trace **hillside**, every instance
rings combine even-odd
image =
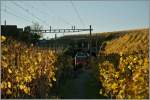
[[[108,54],[113,53],[118,53],[122,52],[123,53],[127,53],[136,51],[140,51],[141,50],[145,52],[148,52],[148,37],[149,33],[148,35],[149,30],[147,29],[143,29],[139,30],[135,30],[127,31],[122,32],[125,34],[119,36],[115,35],[118,33],[114,33],[114,36],[112,32],[111,35],[115,37],[117,37],[109,41],[106,41],[105,51],[104,52]]]

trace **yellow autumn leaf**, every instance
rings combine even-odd
[[[2,61],[2,63],[1,63],[4,68],[7,68],[8,64],[6,62]]]
[[[116,72],[115,75],[116,78],[120,77],[119,76],[119,72]]]
[[[120,61],[123,61],[123,59],[124,58],[120,57]]]
[[[117,84],[115,83],[113,83],[111,87],[113,89],[117,88]]]
[[[56,79],[57,78],[53,77],[53,81],[56,81]]]
[[[19,77],[17,75],[16,80],[18,83],[19,81]]]
[[[2,49],[4,52],[8,52],[8,48],[7,47],[3,47]]]
[[[7,82],[8,88],[11,88],[11,83],[9,82]]]
[[[12,74],[10,73],[12,73],[11,69],[8,69],[8,73]]]
[[[27,83],[28,81],[28,77],[24,77],[24,79]]]
[[[1,84],[1,89],[6,88],[7,87],[7,83],[3,81]]]
[[[41,62],[42,58],[40,57],[42,56],[38,57],[38,61]]]
[[[122,72],[125,72],[124,68],[122,68]]]
[[[30,88],[26,87],[25,86],[24,91],[27,95],[30,91]]]
[[[32,79],[32,77],[30,76],[28,76],[28,80],[31,81]]]
[[[120,95],[124,93],[124,90],[120,90],[119,93]]]
[[[138,61],[139,65],[142,65],[143,63],[143,59],[142,59]]]
[[[130,65],[127,67],[131,70],[132,67]]]
[[[7,94],[9,95],[12,94],[11,90],[9,88],[6,93]]]
[[[21,90],[25,87],[23,85],[19,85],[19,87]]]
[[[121,83],[125,81],[125,80],[126,79],[122,79],[118,81]]]
[[[136,61],[138,58],[136,57],[132,60]]]
[[[34,64],[37,65],[38,64],[35,60]]]
[[[1,42],[4,42],[6,39],[6,37],[2,35],[1,38]]]
[[[120,52],[120,56],[124,55],[122,54],[124,53]]]

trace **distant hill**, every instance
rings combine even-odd
[[[143,28],[145,29],[139,29],[127,30],[111,32],[95,33],[93,33],[91,37],[92,41],[92,47],[96,49],[99,51],[103,50],[103,52],[108,54],[111,53],[121,53],[119,52],[127,53],[135,51],[140,51],[148,52],[148,41],[149,29],[147,28]],[[68,47],[68,46],[72,48],[72,49],[79,48],[81,47],[82,49],[82,45],[84,42],[84,48],[87,48],[90,39],[90,35],[88,34],[83,34],[81,35],[70,35],[62,37],[57,38],[56,40],[54,39],[48,40],[48,45],[57,45],[59,48],[59,46]]]
[[[98,43],[98,45],[102,45],[100,44],[104,41],[109,41],[109,43],[111,39],[112,40],[111,42],[114,43],[118,41],[118,42],[125,43],[128,41],[129,44],[130,43],[134,43],[134,42],[134,38],[135,38],[135,42],[139,42],[138,40],[144,41],[144,39],[146,39],[144,43],[147,42],[148,42],[148,33],[149,29],[147,28],[148,29],[144,28],[146,29],[137,29],[129,30],[119,31],[111,32],[97,33],[93,33],[92,36],[92,40],[94,43],[97,39]],[[60,40],[62,44],[63,42],[66,43],[77,41],[84,40],[88,41],[89,37],[90,38],[89,34],[84,34],[80,35],[70,35],[58,38],[57,41],[59,42]],[[133,40],[129,41],[127,40],[129,39],[131,39],[129,38],[133,39]],[[110,43],[108,44],[111,45]]]

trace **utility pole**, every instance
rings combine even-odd
[[[4,25],[5,29],[4,27],[4,32],[6,35],[6,29],[7,31],[6,26],[6,20],[4,21]]]
[[[57,37],[57,34],[55,34],[55,54],[56,52],[57,40],[56,41]]]
[[[98,36],[96,32],[96,57],[97,55],[98,49],[97,51],[98,47],[97,49],[98,45],[97,47],[98,43]]]
[[[51,31],[51,25],[50,27],[50,33]]]
[[[6,27],[6,21],[5,19],[4,24]]]
[[[91,57],[91,50],[92,44],[92,40],[91,35],[92,37],[92,33],[91,30],[92,32],[91,26],[90,24],[90,41],[89,45],[90,55]]]

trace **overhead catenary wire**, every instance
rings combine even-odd
[[[60,15],[56,15],[56,13],[51,9],[49,9],[49,10],[53,16],[56,16],[59,20],[63,22],[67,25],[74,26],[74,25],[70,23],[62,17]],[[43,1],[41,4],[46,7],[46,5]],[[61,35],[64,36],[64,33]],[[48,13],[47,13],[48,15],[50,14]]]
[[[19,16],[15,13],[14,12],[16,12],[15,10],[12,9],[10,7],[6,6],[8,10],[10,10],[9,12],[6,13],[11,13],[11,14]],[[33,24],[36,24],[33,22],[33,20],[30,20],[31,18],[26,16],[20,16],[22,18],[26,20],[27,20],[33,23]],[[10,12],[11,10],[12,12]],[[17,13],[19,13],[17,12]],[[5,11],[6,12],[6,11]],[[13,12],[13,13],[12,12]]]
[[[17,2],[12,1],[13,4],[18,7],[22,9],[32,16],[33,17],[40,21],[41,22],[45,24],[50,25],[45,21],[41,20],[40,18],[36,16],[27,9],[23,7],[16,3]]]
[[[50,9],[48,10],[52,12],[50,13],[54,15],[52,16],[56,16],[57,18],[65,23],[65,24],[73,26],[73,25],[66,20],[62,17],[58,15],[57,16],[56,15],[52,9]],[[40,3],[44,6],[46,6],[44,2]],[[48,15],[50,14],[48,13],[47,13]]]
[[[85,24],[79,13],[72,0],[70,1],[73,8],[74,8],[75,12],[77,15],[81,24],[84,26],[85,26]]]
[[[31,9],[35,9],[42,14],[43,13],[45,15],[49,15],[47,13],[43,11],[40,9],[38,9],[34,7],[30,4],[31,8],[30,6]],[[46,16],[48,17],[50,16]]]
[[[73,26],[72,25],[72,24],[65,20],[65,19],[58,15],[56,16],[53,10],[49,9],[48,8],[48,12],[42,10],[35,7],[33,7],[30,3],[31,8],[35,8],[34,9],[38,10],[38,12],[43,13],[45,15],[52,16],[53,18],[53,16],[57,17],[57,18],[65,23],[65,24]],[[43,5],[42,6],[46,7],[45,6],[45,4],[43,2],[39,3]],[[52,14],[49,13],[50,11],[51,13]]]

